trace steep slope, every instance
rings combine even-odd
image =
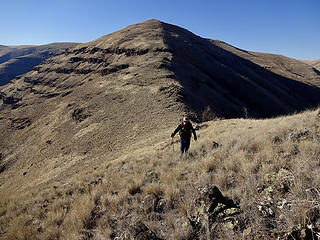
[[[319,74],[316,70],[311,67],[306,66],[305,64],[298,60],[275,54],[264,53],[248,51],[236,48],[224,42],[216,40],[210,40],[213,44],[226,50],[236,55],[251,61],[268,70],[279,75],[302,82],[308,84],[315,85],[319,87],[319,83],[318,78]]]
[[[315,59],[317,60],[303,60],[301,61],[311,66],[319,71],[320,71],[320,59]]]
[[[36,46],[0,46],[0,86],[6,84],[17,76],[25,73],[31,70],[35,66],[39,64],[44,60],[51,57],[61,54],[65,49],[73,47],[77,45],[77,43],[54,43],[50,44]]]
[[[291,113],[295,111],[318,105],[320,98],[319,92],[320,80],[320,76],[319,72],[314,72],[312,68],[304,64],[300,64],[298,69],[293,70],[301,74],[300,78],[292,78],[292,70],[288,69],[282,67],[282,63],[278,63],[271,58],[265,58],[268,54],[259,57],[260,61],[273,62],[274,71],[270,71],[258,65],[251,59],[247,59],[242,55],[243,51],[232,52],[233,48],[228,50],[216,45],[214,41],[200,38],[181,28],[167,24],[163,24],[165,35],[165,41],[169,49],[173,54],[173,58],[171,64],[172,70],[183,87],[187,98],[186,101],[194,109],[198,111],[208,105],[218,116],[227,117],[239,117],[244,116],[243,108],[253,117],[268,117],[283,114]]]

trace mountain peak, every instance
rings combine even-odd
[[[163,32],[162,23],[158,20],[152,19],[143,22],[131,25],[125,28],[120,30],[103,36],[95,40],[85,44],[77,46],[80,48],[85,46],[90,47],[97,47],[105,49],[108,48],[137,48],[144,49],[158,47],[164,47],[162,46],[157,46],[157,44],[164,45],[162,40],[163,36],[162,30]]]

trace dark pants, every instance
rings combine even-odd
[[[180,138],[180,150],[181,154],[186,153],[188,150],[190,146],[190,139],[186,139]]]

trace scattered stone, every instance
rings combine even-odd
[[[134,239],[137,240],[147,240],[145,239],[152,240],[162,240],[162,238],[158,237],[153,231],[146,226],[143,222],[140,221],[136,223],[134,227],[133,225]]]
[[[273,208],[274,202],[272,198],[271,197],[267,197],[267,198],[257,204],[257,207],[260,213],[265,217],[273,217],[275,216]]]
[[[159,178],[159,177],[158,173],[152,170],[150,170],[146,173],[146,177],[144,179],[142,184],[145,185],[147,183],[158,182]]]
[[[311,198],[315,199],[319,199],[320,197],[320,189],[316,188],[312,188],[304,190],[309,194]]]
[[[151,212],[161,213],[165,210],[166,204],[165,200],[160,196],[157,195],[153,193],[151,194],[150,194],[145,197],[144,198],[142,203],[143,209],[146,214],[153,213]]]
[[[6,169],[6,165],[4,164],[2,165],[0,165],[0,173],[4,172]]]
[[[193,230],[198,237],[205,232],[214,232],[215,227],[212,226],[220,224],[220,226],[226,229],[233,230],[238,229],[240,221],[237,217],[241,214],[241,210],[234,204],[232,200],[225,198],[220,191],[216,186],[210,186],[206,185],[198,189],[198,193],[191,207],[190,211],[188,211],[188,217]]]
[[[212,149],[215,149],[219,147],[220,145],[220,144],[214,141],[212,143]]]
[[[302,140],[306,140],[306,139],[310,138],[310,130],[306,128],[304,128],[304,129],[289,133],[288,137],[288,141],[289,140],[293,142],[298,142]]]
[[[285,239],[288,240],[302,240],[315,239],[319,239],[319,238],[316,232],[315,232],[311,229],[305,227],[299,226],[297,227],[296,227],[290,232],[286,234]]]
[[[278,136],[275,136],[272,141],[273,144],[278,144],[282,143],[282,139]]]
[[[288,192],[294,181],[293,176],[291,172],[285,169],[280,169],[277,173],[275,172],[270,173],[265,175],[264,177],[264,181],[262,185],[258,187],[258,192],[260,192],[264,195],[269,196],[281,194]]]
[[[278,202],[277,204],[277,208],[280,209],[289,209],[290,211],[292,204],[290,204],[286,199],[282,199],[284,200]]]
[[[99,178],[95,180],[90,182],[88,185],[91,186],[95,186],[102,183],[102,179],[100,176]]]
[[[279,218],[281,221],[285,221],[286,220],[285,215],[281,214],[280,213]]]
[[[91,115],[84,110],[85,109],[75,109],[72,114],[72,119],[77,121],[80,122],[84,121],[86,118],[90,116]]]
[[[243,231],[243,236],[246,237],[250,235],[252,231],[251,227],[249,227]]]

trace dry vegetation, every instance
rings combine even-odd
[[[42,191],[34,189],[22,194],[8,195],[1,191],[0,210],[0,238],[5,239],[140,239],[148,238],[157,239],[207,239],[215,237],[231,239],[237,237],[270,239],[278,237],[281,239],[317,238],[316,234],[320,229],[319,209],[320,189],[319,169],[320,165],[320,120],[319,111],[309,111],[296,115],[264,120],[241,119],[221,120],[203,123],[198,130],[199,142],[193,142],[188,156],[180,157],[178,153],[178,143],[174,143],[174,153],[170,145],[162,151],[141,151],[118,159],[91,173],[85,174],[79,179],[75,178],[66,183],[58,183]],[[192,206],[202,186],[217,186],[226,198],[231,199],[241,212],[232,224],[212,227],[205,232],[197,231],[192,224]]]
[[[201,38],[184,29],[155,20],[137,24],[68,50],[63,54],[49,59],[29,72],[0,89],[0,239],[189,239],[278,238],[313,238],[319,231],[319,148],[320,140],[318,111],[309,111],[291,116],[265,120],[249,119],[276,116],[320,105],[319,75],[314,69],[298,61],[280,56],[243,51],[221,42]],[[178,139],[171,145],[170,133],[177,125],[177,121],[183,114],[195,119],[202,119],[203,123],[198,126],[199,142],[193,142],[188,156],[180,157],[178,150]],[[246,119],[221,120],[220,117],[229,118],[242,117]]]

